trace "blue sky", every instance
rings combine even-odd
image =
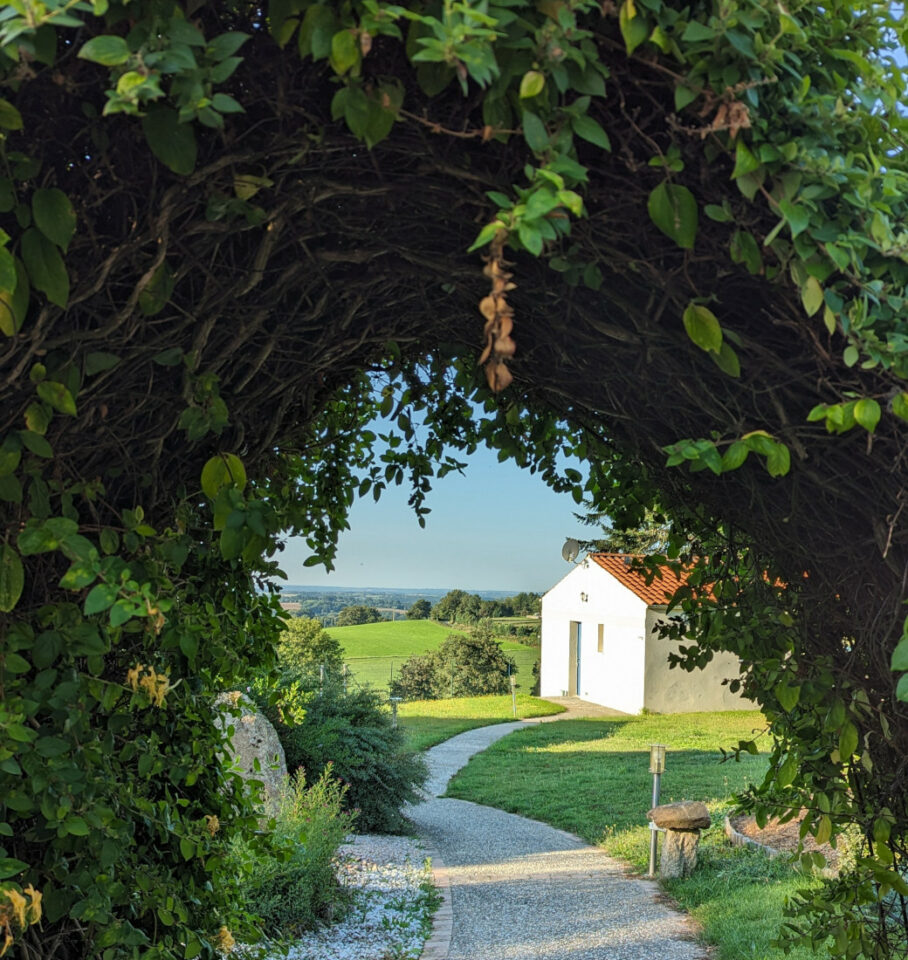
[[[498,463],[497,455],[483,448],[470,458],[457,454],[458,459],[469,461],[463,475],[450,474],[434,484],[427,502],[432,511],[426,518],[426,529],[421,529],[407,503],[408,492],[405,486],[388,489],[377,504],[370,497],[356,502],[350,517],[351,529],[341,535],[335,569],[330,575],[321,567],[303,567],[308,552],[303,541],[294,537],[279,558],[290,584],[302,585],[462,589],[480,593],[484,590],[545,591],[570,571],[560,553],[567,536],[583,536],[583,528],[572,515],[577,508],[570,494],[556,494],[538,477],[510,462]]]

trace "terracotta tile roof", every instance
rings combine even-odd
[[[613,576],[648,605],[665,605],[676,589],[685,582],[684,578],[678,579],[672,570],[665,568],[660,569],[649,585],[644,574],[632,566],[633,561],[640,558],[629,554],[591,553],[588,558]]]

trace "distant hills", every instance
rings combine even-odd
[[[448,589],[432,588],[426,589],[404,588],[334,587],[289,584],[281,586],[281,603],[291,615],[312,617],[321,620],[324,625],[332,625],[341,609],[353,605],[362,605],[376,608],[388,619],[402,618],[415,601],[424,598],[434,604],[448,593]],[[499,599],[512,595],[507,591],[491,591],[475,591],[484,599]]]

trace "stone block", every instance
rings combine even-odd
[[[694,870],[697,860],[697,850],[700,834],[700,830],[677,830],[667,829],[664,836],[660,858],[660,877],[667,879],[689,876]]]
[[[676,803],[664,804],[649,810],[646,816],[659,827],[665,829],[692,830],[709,827],[711,823],[710,815],[705,804],[699,801],[685,801]]]

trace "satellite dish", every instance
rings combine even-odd
[[[572,564],[576,559],[580,550],[580,544],[576,539],[570,538],[566,540],[566,541],[562,549],[562,556],[565,561]]]

